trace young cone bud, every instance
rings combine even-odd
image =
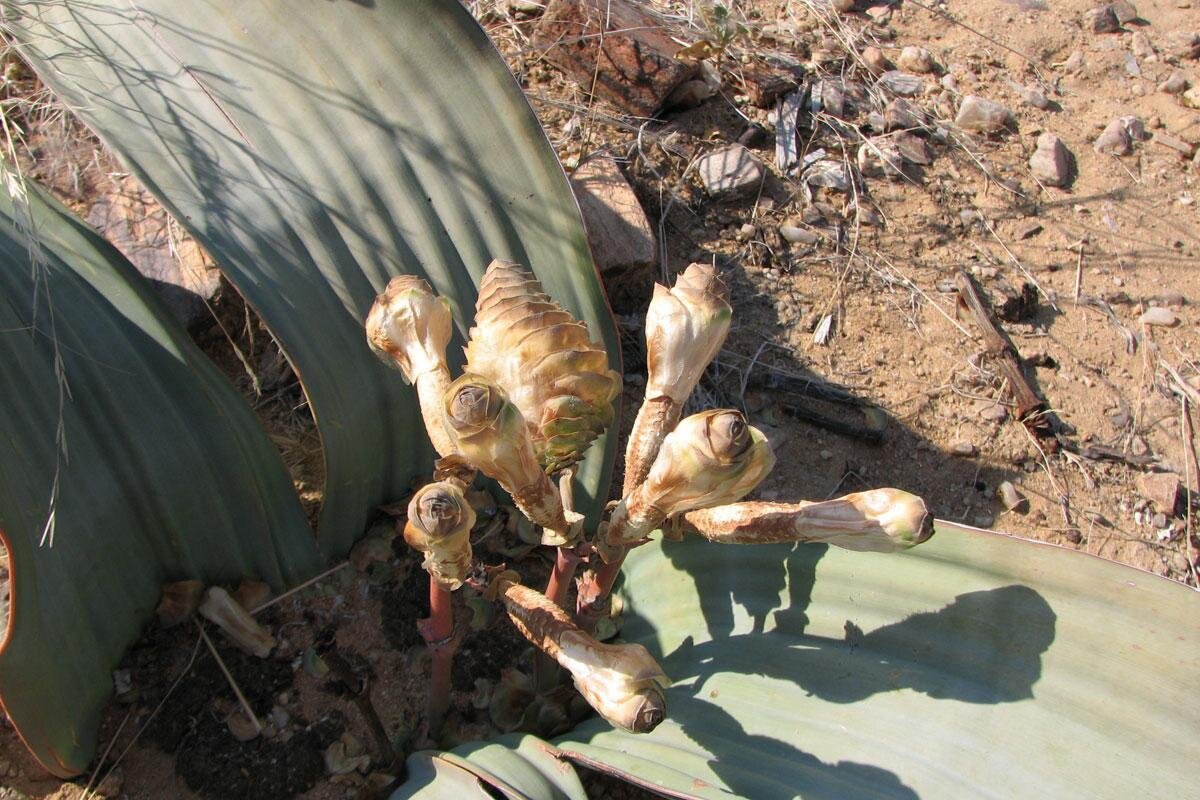
[[[457,448],[475,467],[498,482],[513,498],[515,504],[528,518],[545,529],[542,543],[558,545],[571,543],[581,529],[581,516],[565,512],[558,489],[538,464],[524,419],[499,386],[482,376],[468,372],[452,383],[444,396],[445,427],[454,437]]]
[[[482,375],[502,387],[529,426],[530,436],[539,464],[550,474],[575,464],[594,440],[613,419],[612,402],[620,386],[619,375],[608,367],[608,358],[603,346],[591,340],[586,326],[548,297],[530,271],[513,262],[494,260],[487,268],[480,287],[475,322],[466,351],[468,371]]]
[[[682,516],[683,530],[719,543],[751,544],[792,541],[826,543],[855,551],[893,552],[907,549],[928,540],[933,535],[933,520],[921,498],[901,490],[886,488],[862,492],[823,502],[789,504],[760,502],[737,503],[688,512]]]
[[[580,693],[599,714],[612,724],[635,733],[649,732],[663,720],[666,706],[664,691],[671,683],[656,661],[641,644],[606,645],[599,642],[579,628],[561,608],[539,592],[502,577],[497,579],[500,596],[513,623],[529,641],[552,657],[571,674]]]
[[[605,533],[601,556],[611,555],[611,548],[639,541],[669,517],[686,511],[726,504],[740,499],[753,489],[769,472],[774,465],[773,451],[760,431],[748,425],[740,412],[733,410],[713,410],[693,415],[683,420],[664,440],[645,482],[624,498],[613,512]]]
[[[689,266],[677,279],[672,290],[657,284],[646,317],[648,376],[644,403],[639,411],[627,448],[624,494],[628,494],[643,481],[665,436],[677,424],[683,406],[705,369],[720,349],[728,333],[732,312],[729,302],[729,291],[714,266],[696,263]]]
[[[403,533],[406,542],[425,556],[422,566],[436,582],[450,590],[457,590],[469,574],[472,562],[472,551],[469,536],[477,516],[465,498],[461,488],[450,481],[427,484],[415,494],[409,504],[407,518]]]
[[[403,275],[392,279],[382,294],[378,295],[366,320],[366,331],[369,344],[375,352],[399,368],[407,382],[416,386],[424,423],[431,440],[439,455],[446,456],[454,452],[451,439],[444,429],[441,411],[441,399],[451,380],[444,355],[452,333],[452,318],[449,302],[444,298],[435,295],[427,282],[415,276]]]

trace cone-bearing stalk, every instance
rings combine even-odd
[[[650,732],[665,716],[665,690],[671,682],[643,645],[633,644],[607,645],[599,642],[579,628],[561,608],[543,595],[510,579],[508,574],[496,578],[496,592],[519,631],[534,645],[552,657],[572,675],[576,687],[592,707],[611,724],[636,733]]]
[[[442,398],[450,382],[450,376],[444,355],[453,330],[449,301],[435,295],[426,280],[406,274],[392,279],[383,293],[378,295],[366,320],[367,340],[374,351],[400,369],[406,381],[415,385],[426,430],[436,451],[444,457],[454,453],[452,438],[445,431],[441,409]]]
[[[686,511],[720,505],[741,499],[763,479],[774,465],[774,455],[763,434],[747,424],[742,414],[734,410],[714,410],[693,415],[685,419],[664,440],[646,480],[621,502],[613,512],[602,540],[597,546],[604,561],[611,561],[618,548],[638,542],[669,517]]]
[[[515,505],[533,522],[544,527],[542,544],[561,545],[574,543],[582,529],[582,516],[564,510],[558,490],[538,464],[524,419],[499,386],[480,375],[466,373],[450,385],[444,396],[444,411],[447,430],[452,434],[457,448],[480,471],[498,481],[513,498]]]
[[[677,425],[683,407],[705,369],[720,349],[728,332],[732,315],[728,289],[714,266],[697,263],[691,265],[679,276],[671,290],[657,283],[646,317],[647,366],[648,372],[645,399],[639,411],[627,446],[623,496],[627,496],[644,481],[664,438]]]
[[[408,515],[403,533],[405,542],[425,555],[422,566],[430,575],[429,594],[431,613],[429,618],[418,623],[418,627],[431,652],[431,684],[428,709],[428,716],[431,734],[436,736],[441,727],[449,702],[450,680],[455,644],[451,591],[461,586],[471,568],[472,554],[469,538],[476,516],[458,485],[450,482],[437,482],[425,486],[415,494],[408,506]]]
[[[825,543],[856,551],[894,552],[910,548],[927,540],[933,533],[932,518],[921,498],[898,489],[883,488],[852,494],[829,501],[796,503],[744,502],[687,512],[682,517],[682,529],[714,542],[734,544],[772,543],[790,541]]]

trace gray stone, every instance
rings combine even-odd
[[[1131,138],[1121,119],[1113,119],[1105,128],[1093,143],[1093,149],[1098,153],[1120,156],[1128,155],[1132,150]]]
[[[963,97],[954,123],[961,128],[982,133],[995,133],[1014,126],[1016,121],[1008,108],[1001,104],[977,95],[970,94]]]
[[[1189,88],[1189,82],[1184,74],[1179,71],[1174,71],[1166,80],[1159,84],[1158,89],[1164,93],[1176,95],[1181,94]]]
[[[731,145],[716,150],[702,157],[697,163],[697,172],[708,194],[714,197],[728,197],[741,195],[757,190],[763,179],[765,172],[761,161],[752,153],[741,145]]]
[[[890,69],[892,65],[884,55],[881,49],[875,46],[868,46],[862,51],[861,56],[863,62],[869,72],[873,75],[881,75]]]
[[[616,162],[609,158],[597,157],[584,162],[571,176],[571,185],[581,210],[590,246],[600,273],[623,273],[647,268],[656,262],[657,251],[654,232],[633,190],[622,174]]]
[[[818,234],[810,229],[793,225],[785,224],[780,226],[779,231],[781,237],[790,243],[797,244],[811,245],[816,243],[819,238]]]
[[[1148,326],[1171,327],[1177,324],[1178,319],[1174,312],[1165,307],[1154,307],[1145,311],[1139,318],[1140,323]]]
[[[1026,510],[1028,506],[1027,500],[1016,488],[1010,481],[1003,481],[998,488],[998,494],[1005,508],[1010,511],[1017,511]]]
[[[1044,184],[1055,187],[1063,187],[1069,184],[1071,176],[1071,153],[1059,137],[1051,133],[1044,133],[1039,136],[1036,149],[1029,162],[1031,172],[1035,178]]]
[[[913,46],[908,46],[903,48],[897,60],[897,65],[900,69],[919,74],[927,74],[935,71],[935,62],[930,52],[925,48]]]
[[[827,160],[821,160],[811,165],[803,174],[802,178],[805,183],[811,186],[831,189],[840,192],[848,192],[850,187],[850,179],[845,166],[841,161]]]
[[[1111,4],[1089,10],[1085,15],[1085,27],[1092,32],[1100,34],[1120,31],[1121,25]]]
[[[920,76],[896,70],[891,70],[882,74],[879,78],[879,83],[886,89],[896,95],[904,97],[912,97],[922,93],[926,81]]]
[[[1143,31],[1135,31],[1131,37],[1130,42],[1130,52],[1139,59],[1148,59],[1155,56],[1155,50],[1148,37]]]
[[[1021,98],[1022,102],[1040,110],[1052,110],[1053,104],[1041,88],[1035,85],[1022,86],[1018,84],[1012,83],[1011,85]]]
[[[1167,33],[1161,40],[1163,54],[1169,58],[1181,60],[1192,60],[1200,57],[1200,34],[1190,31],[1175,30]]]
[[[903,158],[895,143],[891,137],[873,137],[863,142],[857,153],[857,165],[860,173],[866,177],[876,177],[901,178],[903,174]]]
[[[932,164],[933,156],[928,144],[920,137],[913,134],[900,132],[892,137],[898,151],[905,162],[925,166]]]
[[[1116,0],[1109,6],[1118,22],[1123,25],[1138,20],[1139,15],[1135,5],[1127,0]]]
[[[908,130],[921,129],[925,127],[927,118],[924,112],[910,101],[902,97],[892,99],[885,108],[883,114],[884,129],[888,131],[897,130]]]
[[[972,457],[978,454],[978,448],[972,443],[968,441],[956,441],[950,445],[950,452],[955,455],[965,457]]]

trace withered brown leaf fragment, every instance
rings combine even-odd
[[[605,719],[614,725],[635,733],[644,733],[652,730],[665,718],[666,704],[664,692],[671,682],[646,648],[638,644],[602,644],[575,625],[568,614],[541,593],[517,583],[505,575],[497,578],[497,593],[518,630],[532,643],[552,657],[572,675],[577,688],[590,705]]]
[[[428,484],[416,492],[410,502],[403,534],[405,541],[425,556],[422,566],[437,583],[450,590],[458,589],[471,571],[473,555],[469,536],[477,516],[457,484],[446,481]]]
[[[743,498],[770,472],[775,462],[773,451],[760,431],[748,425],[740,411],[719,409],[699,413],[686,418],[665,438],[645,481],[621,501],[612,514],[603,537],[597,544],[601,557],[608,561],[619,546],[630,545],[642,539],[669,517],[686,511],[726,504]]]
[[[442,398],[451,381],[445,355],[452,331],[452,316],[448,299],[435,295],[427,282],[417,276],[403,275],[392,279],[383,293],[378,295],[367,318],[365,327],[369,344],[376,353],[399,368],[406,381],[416,387],[424,423],[432,444],[441,457],[449,456],[454,452],[452,440],[445,432],[441,410]]]
[[[648,371],[646,393],[627,446],[623,495],[627,495],[645,479],[664,438],[677,424],[684,405],[706,368],[719,351],[728,333],[732,315],[728,288],[714,266],[695,262],[679,275],[673,288],[655,284],[653,297],[646,316],[646,336]]]
[[[493,260],[484,274],[476,307],[476,316],[466,351],[468,371],[481,375],[501,386],[526,421],[538,463],[550,474],[574,464],[613,420],[613,400],[620,386],[620,376],[608,367],[608,356],[602,345],[591,340],[587,326],[546,295],[539,281],[526,269],[515,262]]]
[[[796,503],[742,502],[687,512],[682,517],[682,529],[718,543],[748,544],[792,541],[825,543],[856,551],[894,552],[910,548],[927,540],[933,535],[933,519],[921,497],[896,489],[885,488],[856,493],[829,501]]]
[[[468,372],[452,383],[444,396],[444,411],[447,429],[454,437],[456,448],[480,471],[499,482],[525,516],[544,529],[543,544],[561,545],[573,542],[582,530],[582,516],[564,510],[559,490],[539,465],[525,421],[517,407],[509,400],[500,386],[483,376]]]

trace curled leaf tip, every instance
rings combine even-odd
[[[472,562],[472,552],[469,536],[476,519],[475,512],[466,500],[461,488],[455,483],[446,481],[428,484],[413,495],[408,507],[408,515],[403,534],[406,542],[425,556],[422,566],[436,582],[452,590],[459,588],[470,573]]]

